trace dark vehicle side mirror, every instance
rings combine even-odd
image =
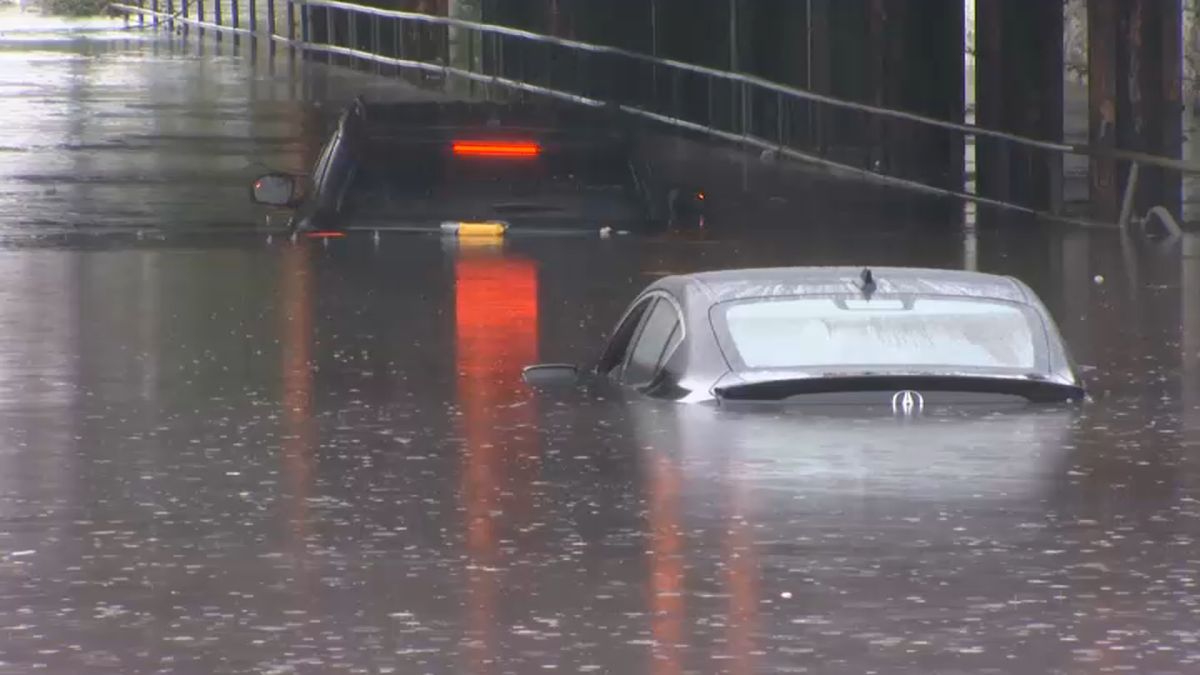
[[[523,368],[522,379],[528,384],[535,387],[548,387],[567,386],[575,384],[579,381],[579,372],[576,366],[569,364],[537,364]]]
[[[254,180],[252,191],[252,200],[257,203],[273,206],[286,207],[296,206],[300,200],[300,182],[295,176],[279,173],[272,173],[260,176]]]

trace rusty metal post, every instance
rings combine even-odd
[[[1183,139],[1183,3],[1179,0],[1142,0],[1143,14],[1142,27],[1150,33],[1143,36],[1141,43],[1143,62],[1156,65],[1157,72],[1148,75],[1143,85],[1149,91],[1134,101],[1135,119],[1145,121],[1134,126],[1146,136],[1140,141],[1148,151],[1174,158],[1182,157]],[[1181,214],[1183,192],[1181,172],[1154,167],[1143,167],[1146,181],[1143,190],[1138,192],[1142,214],[1156,206],[1164,207],[1173,214]]]
[[[891,109],[898,109],[941,119],[961,121],[964,107],[964,10],[962,0],[864,0],[855,3],[831,2],[806,17],[824,22],[828,47],[813,45],[814,68],[828,64],[828,90],[835,96],[854,99]],[[941,187],[963,188],[964,142],[962,134],[868,113],[848,113],[829,109],[826,118],[857,122],[823,125],[820,142],[848,146],[856,155],[852,161],[866,169]],[[819,51],[826,51],[824,64],[816,62]]]
[[[1088,0],[1089,142],[1097,150],[1110,150],[1117,147],[1117,94],[1118,46],[1117,41],[1120,0]],[[1120,180],[1117,160],[1108,157],[1093,156],[1089,166],[1089,193],[1093,216],[1101,220],[1112,221],[1118,217],[1120,198]]]
[[[906,65],[899,87],[898,107],[919,112],[934,118],[960,122],[965,121],[965,9],[962,0],[939,0],[935,5],[927,0],[910,0],[905,21],[907,39],[902,60]],[[900,125],[898,142],[907,147],[905,173],[910,177],[948,189],[961,190],[965,182],[965,134],[921,125],[911,125]]]
[[[1064,15],[1062,4],[1038,0],[976,0],[977,69],[976,74],[977,123],[981,126],[1045,140],[1061,140],[1063,132],[1064,59],[1063,42]],[[1061,154],[1033,149],[992,138],[978,138],[977,143],[978,191],[985,196],[1041,210],[1056,212],[1062,207],[1063,163]]]
[[[1180,0],[1089,0],[1089,119],[1091,144],[1100,150],[1118,148],[1176,157],[1180,155],[1182,136],[1182,9]],[[1119,216],[1121,187],[1129,170],[1128,163],[1105,157],[1094,157],[1091,161],[1089,181],[1093,213],[1098,218],[1112,222]],[[1143,213],[1153,206],[1163,206],[1177,214],[1183,197],[1179,172],[1144,165],[1133,200],[1133,213]]]

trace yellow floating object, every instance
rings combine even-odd
[[[476,222],[464,221],[451,221],[440,224],[444,234],[453,234],[459,237],[503,237],[508,227],[507,223],[496,221],[480,221]]]

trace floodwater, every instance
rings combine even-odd
[[[708,239],[536,238],[487,248],[399,234],[318,243],[267,236],[267,213],[246,203],[246,183],[263,166],[301,172],[314,154],[329,110],[362,89],[393,97],[429,97],[397,82],[253,53],[108,35],[0,45],[0,645],[0,673],[803,673],[1192,673],[1200,664],[1200,241],[1124,242],[1112,233],[1004,222],[963,229],[953,207],[837,182],[664,138],[663,155],[682,167],[702,165],[717,211]],[[565,393],[534,395],[519,382],[520,367],[534,361],[587,361],[635,291],[664,273],[747,264],[916,264],[1010,273],[1027,280],[1053,309],[1096,398],[1079,409],[892,420],[687,407]]]

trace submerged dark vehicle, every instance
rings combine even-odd
[[[1077,401],[1086,396],[1082,381],[1051,316],[1031,288],[1015,278],[963,271],[907,268],[848,268],[796,267],[728,270],[666,277],[650,285],[630,304],[589,375],[654,398],[686,402],[782,401],[889,408],[896,413],[913,414],[947,404],[1017,404]],[[526,368],[526,381],[534,385],[576,380],[577,368],[567,365],[545,364]]]
[[[523,102],[368,103],[359,98],[344,110],[308,178],[275,173],[258,176],[252,187],[254,202],[296,210],[289,227],[298,232],[343,232],[355,230],[443,231],[488,234],[519,233],[595,233],[603,230],[654,233],[703,217],[704,192],[665,182],[641,148],[639,131],[613,111],[547,101]]]

